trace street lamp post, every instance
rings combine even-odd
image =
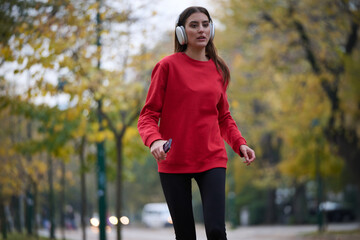
[[[97,195],[98,193],[99,215],[99,234],[100,240],[106,240],[106,178],[105,165],[106,167],[105,160],[105,153],[104,140],[99,141],[101,142],[97,142],[97,162],[98,184],[98,190]],[[102,0],[97,0],[98,4],[98,7],[96,19],[97,27],[96,31],[97,35],[96,43],[98,50],[98,60],[97,69],[100,70],[101,62],[101,18],[100,11]],[[96,102],[98,102],[98,112],[97,110],[99,125],[99,131],[103,130],[102,123],[102,117],[101,113],[102,107],[102,100],[100,99]]]
[[[99,228],[100,240],[106,240],[106,182],[105,161],[105,151],[104,142],[102,139],[101,141],[97,143],[97,160],[98,158],[97,165],[98,186],[98,190],[97,194],[98,196],[99,212],[99,219],[100,223]],[[101,126],[102,119],[101,115],[102,114],[98,113],[98,119]],[[100,112],[101,106],[101,100],[98,101],[99,106],[98,107]],[[102,127],[100,127],[100,130],[102,130]]]

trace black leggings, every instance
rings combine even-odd
[[[176,238],[178,240],[196,240],[195,224],[194,221],[192,203],[192,192],[191,181],[193,177],[198,184],[202,200],[204,220],[206,233],[208,240],[226,240],[225,219],[225,182],[226,168],[215,168],[204,172],[191,174],[176,174],[160,173],[160,178],[165,197],[168,205],[173,222]]]

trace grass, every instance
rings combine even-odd
[[[357,230],[341,231],[326,231],[322,233],[314,232],[316,233],[311,233],[303,235],[303,240],[356,240],[360,239],[360,229],[355,229]]]
[[[25,234],[14,233],[10,233],[9,235],[8,233],[7,240],[25,240],[23,239],[30,240],[48,240],[51,238],[40,237],[40,235],[37,239],[35,236],[29,236]],[[1,235],[0,238],[2,240],[4,239]]]

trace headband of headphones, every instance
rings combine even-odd
[[[177,27],[179,23],[180,17],[182,13],[177,17],[175,24],[175,27]],[[213,22],[210,16],[209,15],[209,19],[212,24]]]

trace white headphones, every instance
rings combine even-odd
[[[178,26],[179,18],[180,20],[180,14],[176,22],[176,26],[175,33],[176,31],[176,36],[181,46],[182,45],[187,44],[188,39],[187,38],[186,32],[184,26]],[[215,32],[215,28],[213,23],[211,19],[209,23],[210,25],[210,39],[213,40],[214,38]]]

